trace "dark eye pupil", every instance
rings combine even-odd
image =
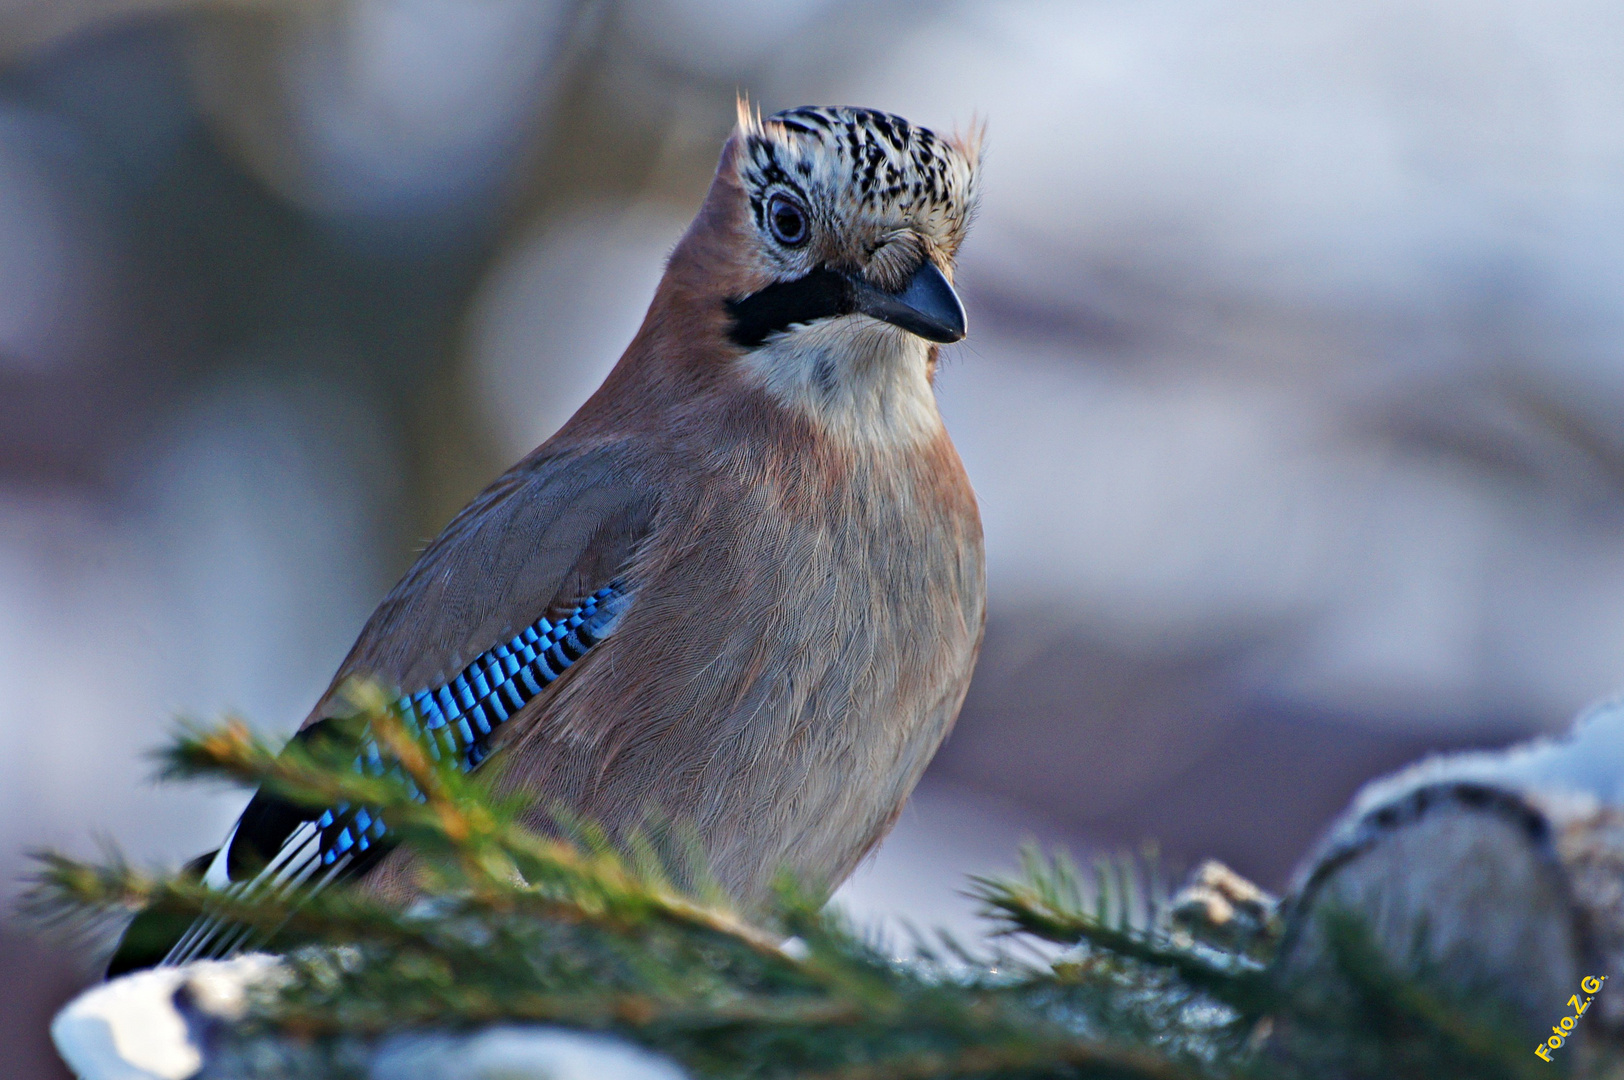
[[[788,244],[798,243],[806,237],[806,224],[804,216],[800,208],[784,199],[774,200],[770,210],[770,223],[775,237],[781,242]]]

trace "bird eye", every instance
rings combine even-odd
[[[769,227],[775,239],[785,246],[797,246],[805,242],[809,235],[809,227],[805,211],[797,202],[785,195],[775,195],[768,204],[767,219]]]

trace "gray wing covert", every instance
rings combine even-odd
[[[517,633],[545,613],[565,611],[624,572],[652,522],[656,499],[624,444],[549,457],[532,457],[514,467],[465,508],[423,553],[366,624],[334,680],[329,696],[351,675],[370,676],[410,693],[444,682],[477,655]],[[306,723],[322,719],[326,698]]]

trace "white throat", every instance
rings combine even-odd
[[[827,433],[850,443],[903,447],[917,445],[937,435],[943,427],[927,370],[929,344],[917,336],[863,315],[847,315],[789,328],[747,354],[744,364],[751,378],[785,404],[811,416]]]

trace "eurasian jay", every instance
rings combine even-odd
[[[503,784],[534,798],[534,825],[549,829],[554,806],[620,835],[656,814],[692,829],[716,881],[747,912],[763,904],[779,871],[832,890],[884,836],[958,714],[982,638],[985,592],[982,535],[975,498],[933,398],[938,346],[964,337],[965,313],[951,283],[955,257],[976,206],[977,142],[944,138],[895,116],[861,108],[805,106],[762,120],[743,106],[703,204],[673,253],[640,329],[604,384],[554,436],[495,481],[432,542],[373,614],[302,731],[334,715],[347,679],[363,676],[400,689],[402,713],[469,768],[504,754]],[[317,815],[262,792],[253,798],[220,851],[195,863],[226,888],[266,875],[311,882],[363,876],[368,888],[410,896],[410,856],[364,808],[342,807]],[[200,925],[160,950],[127,937],[109,972],[231,952],[238,937]]]

